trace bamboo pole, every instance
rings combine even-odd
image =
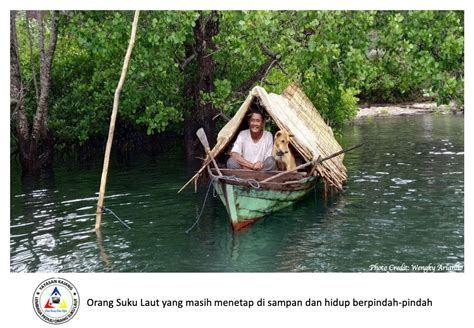
[[[135,13],[132,25],[131,37],[130,38],[129,43],[125,57],[119,82],[115,91],[113,105],[108,136],[104,158],[103,168],[96,212],[96,217],[95,230],[97,231],[100,229],[102,217],[102,212],[104,200],[107,178],[110,156],[114,133],[116,117],[118,112],[120,93],[123,86],[128,68],[128,66],[135,40],[139,14],[138,9]]]

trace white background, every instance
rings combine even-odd
[[[113,1],[82,1],[19,1],[2,3],[1,20],[2,70],[2,136],[0,140],[2,159],[2,183],[4,187],[1,199],[1,258],[1,314],[0,321],[4,328],[6,323],[20,327],[51,327],[39,319],[33,311],[32,300],[33,292],[39,283],[51,277],[62,277],[72,282],[79,291],[81,304],[77,315],[63,327],[89,327],[103,325],[118,327],[146,326],[181,327],[188,325],[195,327],[253,327],[260,325],[275,327],[327,326],[332,327],[346,326],[381,327],[438,327],[467,326],[467,322],[472,321],[473,302],[472,275],[470,256],[472,231],[471,217],[472,213],[471,193],[472,181],[470,170],[472,162],[472,144],[469,139],[473,134],[469,133],[470,111],[474,109],[470,92],[472,85],[472,62],[469,58],[472,51],[472,16],[470,8],[462,1],[428,1],[424,3],[411,1],[399,1],[395,4],[373,1],[356,2],[348,1],[332,1],[319,4],[307,1],[239,1],[229,5],[226,1],[202,1],[193,5],[193,1]],[[356,273],[352,274],[330,273],[285,273],[277,274],[197,273],[193,274],[175,273],[101,273],[67,274],[45,273],[10,273],[9,256],[10,211],[9,206],[9,114],[8,110],[9,92],[9,59],[7,49],[9,45],[9,9],[49,9],[59,9],[232,9],[452,9],[465,10],[466,106],[465,165],[469,169],[465,171],[465,273],[427,273]],[[136,299],[222,299],[252,299],[256,302],[259,298],[272,299],[322,299],[326,298],[353,299],[381,299],[388,298],[407,299],[430,298],[433,302],[433,308],[326,308],[257,308],[174,308],[170,309],[154,308],[93,308],[86,306],[87,298],[104,299],[128,298]]]

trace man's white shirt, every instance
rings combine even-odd
[[[258,142],[254,142],[251,136],[250,130],[248,129],[240,132],[235,142],[231,151],[240,154],[243,158],[251,163],[255,163],[259,161],[263,162],[267,157],[272,156],[273,140],[272,134],[268,131],[264,131],[262,136]]]

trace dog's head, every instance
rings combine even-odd
[[[281,157],[285,154],[289,152],[289,138],[294,136],[288,133],[288,132],[284,130],[280,130],[275,134],[274,143],[274,154],[279,157]]]

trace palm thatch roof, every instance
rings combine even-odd
[[[211,151],[214,158],[224,152],[238,133],[241,125],[253,101],[257,98],[261,106],[275,122],[279,129],[284,129],[294,136],[290,139],[290,143],[306,161],[310,161],[326,157],[343,149],[334,137],[332,130],[324,121],[313,105],[301,89],[296,84],[292,84],[285,89],[281,95],[266,92],[262,87],[257,86],[253,88],[244,102],[233,117],[221,130],[218,135],[216,144]],[[314,175],[320,174],[326,185],[340,190],[347,179],[347,173],[343,161],[343,154],[317,164],[310,172]],[[191,180],[197,179],[211,161],[207,157],[200,170]]]

